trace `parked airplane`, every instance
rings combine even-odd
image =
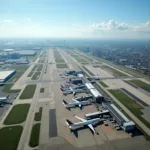
[[[66,91],[71,89],[75,90],[76,89],[85,89],[85,85],[82,85],[74,87],[73,88],[68,86],[69,87],[63,87],[62,84],[60,89],[63,91]]]
[[[86,125],[94,132],[92,133],[96,133],[98,136],[98,132],[94,129],[93,124],[98,122],[103,121],[99,118],[97,118],[89,120],[84,119],[77,116],[74,116],[78,119],[82,121],[81,122],[73,123],[69,120],[67,118],[66,123],[68,125],[70,129],[73,127],[77,127]]]
[[[88,79],[92,79],[99,80],[100,78],[100,76],[92,76],[87,78]]]
[[[0,106],[3,107],[5,103],[6,104],[13,104],[6,101],[9,99],[9,95],[6,97],[0,97]]]
[[[9,95],[5,97],[0,97],[0,102],[3,101],[7,100],[8,98],[9,100]]]
[[[93,98],[93,96],[92,95],[88,95],[86,96],[79,97],[73,98],[72,97],[72,101],[74,99],[80,101],[88,100]]]
[[[72,108],[77,106],[81,108],[82,106],[91,104],[91,102],[89,101],[81,101],[81,102],[74,99],[73,100],[74,102],[67,103],[64,99],[63,102],[63,103],[66,108]]]
[[[71,88],[64,91],[61,89],[64,95],[73,93],[74,97],[76,94],[77,93],[82,93],[87,91],[88,90],[80,89],[73,89],[70,87]]]

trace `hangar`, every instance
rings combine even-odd
[[[13,76],[16,72],[16,70],[7,70],[3,71],[0,71],[0,83],[4,83],[5,82]]]

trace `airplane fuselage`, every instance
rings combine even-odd
[[[88,101],[84,101],[80,102],[75,102],[69,103],[65,105],[68,109],[69,108],[81,105],[89,105],[91,103]]]
[[[72,127],[76,127],[85,125],[92,124],[98,122],[102,121],[101,120],[100,118],[94,118],[96,119],[92,119],[84,122],[80,122],[74,123],[68,126]]]

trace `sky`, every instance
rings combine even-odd
[[[150,0],[5,0],[0,2],[0,37],[46,37],[79,38],[110,38],[145,39],[150,39]]]

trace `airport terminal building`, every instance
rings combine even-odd
[[[135,130],[135,123],[127,118],[114,104],[109,102],[104,102],[106,103],[102,103],[103,107],[109,111],[110,115],[114,118],[115,118],[115,119],[119,126],[120,125],[123,129],[124,131],[129,132],[133,130],[134,128]]]
[[[8,71],[0,71],[0,84],[2,84],[11,78],[16,72],[16,70],[10,70]]]

